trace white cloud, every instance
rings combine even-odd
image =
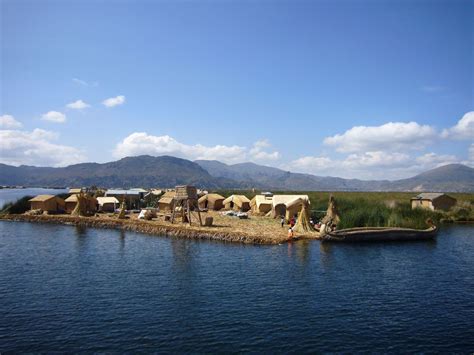
[[[431,152],[432,153],[427,153],[423,155],[416,158],[416,162],[425,169],[429,169],[449,164],[456,163],[460,163],[460,160],[456,156],[443,154],[441,155]]]
[[[208,147],[200,144],[194,145],[187,145],[179,142],[173,138],[167,135],[163,136],[157,136],[149,135],[144,132],[135,132],[126,137],[124,140],[117,145],[114,151],[114,156],[118,157],[133,156],[145,154],[154,155],[171,155],[188,159],[193,159],[220,160],[226,162],[233,162],[240,161],[241,157],[245,155],[245,148],[236,145],[232,146],[218,145],[212,147]]]
[[[471,144],[469,148],[469,158],[474,164],[474,144]]]
[[[82,109],[89,108],[90,106],[90,105],[86,103],[82,100],[79,99],[66,105],[67,108],[80,110]]]
[[[118,96],[110,98],[107,99],[102,102],[106,107],[112,107],[124,104],[125,102],[125,96],[121,95]]]
[[[60,112],[56,111],[50,111],[42,115],[42,119],[48,121],[59,123],[62,123],[66,121],[66,115]]]
[[[438,155],[434,153],[429,153],[419,156],[411,156],[405,153],[393,152],[376,151],[370,152],[351,154],[341,159],[332,159],[328,157],[318,156],[305,156],[289,163],[289,169],[298,172],[320,175],[337,176],[347,178],[372,179],[398,179],[410,177],[425,171],[431,169],[444,165],[454,163],[466,163],[452,155]]]
[[[40,129],[34,129],[33,131],[7,130],[0,130],[0,151],[2,152],[0,156],[0,162],[11,165],[62,166],[73,164],[85,161],[85,156],[81,151],[73,147],[57,144],[52,141],[58,138],[58,134],[56,133]]]
[[[458,139],[460,140],[465,139],[474,139],[474,111],[472,111],[467,113],[460,119],[456,125],[448,129],[443,130],[441,135],[443,138]]]
[[[334,162],[333,160],[327,157],[310,156],[306,156],[295,160],[290,163],[289,167],[285,167],[285,170],[294,170],[298,172],[310,173],[318,175],[325,175],[330,169],[333,166]]]
[[[5,115],[0,116],[0,128],[7,128],[5,129],[14,128],[18,128],[22,127],[22,123],[18,121],[11,115],[9,115],[5,114]]]
[[[77,78],[73,78],[72,81],[77,84],[81,86],[90,87],[96,87],[100,84],[96,81],[92,82],[87,82],[83,80]]]
[[[266,148],[270,148],[271,146],[268,140],[264,139],[258,141],[254,143],[253,147],[252,147],[249,152],[252,159],[259,161],[273,161],[277,160],[281,157],[280,156],[279,152],[276,151],[270,152],[265,151]]]
[[[390,122],[380,126],[357,126],[350,129],[344,133],[330,137],[324,138],[324,145],[333,146],[339,152],[347,153],[356,152],[360,153],[387,150],[395,151],[400,150],[415,149],[419,149],[429,144],[436,135],[435,129],[427,125],[421,125],[415,122],[404,123],[402,122]]]
[[[374,151],[376,152],[367,152],[360,154],[352,154],[345,158],[342,163],[345,168],[350,169],[354,169],[358,170],[368,168],[384,168],[388,167],[391,168],[403,166],[409,162],[410,158],[407,154],[395,152]]]
[[[190,145],[182,143],[167,135],[161,136],[156,136],[150,135],[144,132],[135,132],[124,138],[121,142],[117,144],[113,153],[116,158],[140,155],[144,154],[157,156],[162,155],[170,155],[192,160],[202,159],[205,160],[218,160],[227,163],[237,163],[252,160],[274,160],[279,157],[278,152],[274,152],[270,153],[263,151],[264,147],[269,147],[268,141],[257,141],[250,150],[246,147],[235,145],[231,146],[223,145],[207,146],[200,144]]]

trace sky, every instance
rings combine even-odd
[[[188,159],[214,159],[230,164],[249,161],[290,171],[326,176],[367,179],[400,179],[446,164],[459,163],[474,166],[474,2],[455,0],[354,0],[319,1],[287,0],[198,1],[104,0],[99,1],[47,0],[1,0],[0,163],[13,165],[60,166],[92,161],[101,163],[135,155],[171,155]]]

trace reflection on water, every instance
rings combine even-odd
[[[125,231],[63,226],[0,222],[0,352],[154,352],[187,353],[244,351],[249,352],[457,352],[466,353],[474,350],[474,324],[472,291],[474,287],[474,227],[451,226],[440,234],[437,242],[417,243],[335,244],[304,241],[272,246],[256,246],[149,236]]]

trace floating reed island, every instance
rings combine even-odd
[[[129,215],[127,219],[118,219],[116,215],[103,214],[89,217],[75,216],[62,214],[52,215],[41,215],[13,214],[0,216],[0,220],[69,225],[96,228],[106,228],[137,232],[151,235],[175,237],[194,239],[221,240],[220,241],[251,244],[261,244],[274,245],[288,242],[288,228],[283,228],[276,220],[258,216],[251,216],[247,219],[241,219],[234,217],[226,216],[214,211],[202,212],[202,218],[213,217],[213,226],[200,226],[199,224],[171,223],[160,218],[151,220],[138,219],[138,214]],[[316,239],[320,236],[316,231],[306,233],[296,233],[295,239]]]

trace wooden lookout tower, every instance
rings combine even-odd
[[[198,196],[196,187],[187,185],[182,186],[176,186],[176,194],[173,200],[172,205],[172,210],[171,223],[173,223],[177,215],[181,215],[182,223],[189,223],[191,226],[192,220],[192,214],[195,218],[196,213],[200,225],[202,226],[202,221],[198,204]]]

